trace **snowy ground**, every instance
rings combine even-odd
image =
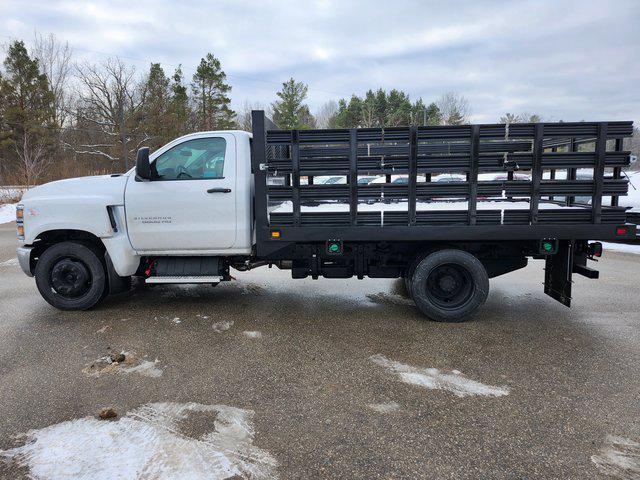
[[[0,206],[0,224],[15,221],[15,208],[16,204],[4,204]]]
[[[606,242],[602,242],[603,248],[606,254],[607,251],[614,251],[619,252],[636,254],[640,254],[640,244],[623,244]]]
[[[630,183],[628,192],[627,196],[621,198],[620,205],[624,205],[632,207],[631,211],[640,212],[640,170],[635,172],[628,172],[627,175]]]
[[[469,204],[465,201],[444,201],[424,202],[418,201],[416,204],[416,211],[434,211],[467,210]],[[486,200],[477,203],[477,210],[498,210],[502,211],[506,210],[529,209],[530,205],[528,201]],[[408,203],[403,201],[390,203],[381,202],[369,203],[358,203],[358,212],[395,211],[408,211]],[[301,212],[349,212],[349,203],[327,202],[321,204],[312,206],[302,205]],[[286,201],[272,209],[270,213],[288,213],[292,212],[292,202]],[[584,207],[575,206],[568,207],[552,203],[541,203],[538,209],[579,209]]]
[[[0,224],[15,221],[15,201],[22,197],[27,187],[9,186],[0,186]]]
[[[0,204],[3,200],[6,201],[12,201],[20,198],[24,193],[27,189],[26,187],[12,186],[0,186]]]
[[[277,461],[266,451],[253,445],[254,430],[252,423],[253,411],[222,405],[206,405],[195,403],[151,403],[135,409],[116,421],[108,421],[85,417],[60,423],[38,430],[30,430],[26,435],[27,442],[22,446],[0,452],[0,456],[26,467],[34,478],[49,479],[90,478],[94,480],[129,479],[177,479],[276,478]],[[205,418],[209,427],[202,435],[193,437],[181,427],[194,414]]]

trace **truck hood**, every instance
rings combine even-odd
[[[106,205],[124,205],[124,193],[125,187],[128,177],[127,175],[103,175],[101,176],[94,176],[74,178],[51,182],[29,189],[23,196],[22,201],[37,200],[50,200],[58,202],[62,200],[84,200],[98,199]]]

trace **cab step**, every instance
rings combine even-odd
[[[222,282],[222,277],[218,276],[155,276],[146,278],[145,282],[151,284],[195,284],[199,283],[212,284],[216,284]]]

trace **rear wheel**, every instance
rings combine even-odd
[[[467,320],[472,313],[485,302],[488,294],[489,282],[487,273],[483,265],[476,257],[462,250],[448,249],[435,252],[427,256],[417,264],[410,280],[412,297],[421,312],[431,319],[443,322],[459,322]]]
[[[85,245],[73,242],[64,242],[49,247],[40,257],[36,265],[35,276],[38,289],[45,300],[53,306],[62,310],[85,310],[91,308],[104,298],[107,289],[105,268],[97,252]]]

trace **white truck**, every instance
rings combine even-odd
[[[416,304],[427,317],[440,321],[462,321],[486,300],[490,278],[526,266],[528,258],[546,259],[545,292],[568,306],[571,298],[571,273],[597,278],[597,272],[586,266],[586,260],[602,253],[600,245],[587,240],[633,238],[636,226],[626,223],[624,207],[618,206],[618,197],[626,194],[627,184],[619,170],[629,163],[629,153],[622,151],[622,139],[632,133],[632,122],[495,125],[299,131],[278,131],[260,111],[253,113],[253,134],[242,131],[201,132],[183,136],[152,153],[140,148],[135,168],[124,174],[69,179],[50,183],[28,190],[17,208],[18,260],[26,275],[34,276],[43,299],[60,310],[90,309],[108,294],[129,290],[132,275],[142,277],[146,283],[216,283],[231,279],[228,269],[246,270],[268,264],[291,270],[293,278],[403,277]],[[506,171],[505,180],[481,181],[479,173]],[[344,182],[314,184],[313,177],[345,176]],[[545,171],[567,170],[562,180],[542,179]],[[593,168],[592,180],[576,179],[576,169]],[[460,181],[444,182],[431,181],[432,174],[462,177]],[[591,140],[595,148],[578,152],[577,144]],[[589,195],[589,203],[576,202],[575,197]],[[602,205],[603,196],[611,196],[611,205]],[[400,174],[407,182],[392,182]],[[371,175],[387,181],[370,182]],[[518,170],[528,171],[529,176],[513,173]]]

